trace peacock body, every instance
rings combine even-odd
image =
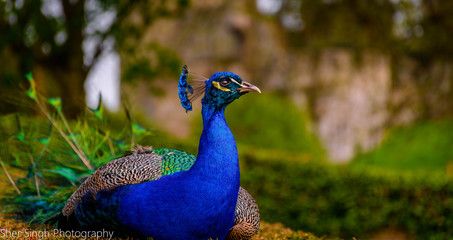
[[[240,177],[236,144],[233,136],[225,120],[224,112],[227,105],[249,91],[259,91],[258,88],[244,81],[238,76],[230,72],[217,73],[194,89],[187,82],[188,71],[185,65],[179,81],[179,93],[182,105],[188,111],[192,109],[191,103],[200,92],[205,92],[202,102],[203,132],[200,139],[197,157],[181,151],[169,149],[138,148],[133,154],[116,159],[101,167],[85,180],[67,201],[59,220],[59,228],[66,230],[86,230],[113,229],[118,236],[149,237],[157,239],[250,239],[259,229],[259,213],[257,204],[247,191],[239,186]]]

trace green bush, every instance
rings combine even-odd
[[[420,122],[409,126],[397,128],[390,130],[382,145],[373,151],[358,156],[353,160],[352,165],[359,168],[370,168],[370,167],[401,172],[401,171],[420,172],[431,172],[453,174],[447,172],[447,165],[453,163],[453,120],[447,120]]]
[[[264,158],[257,159],[255,155],[244,154],[241,158],[241,183],[256,199],[260,208],[261,218],[266,221],[283,223],[294,229],[299,229],[321,235],[339,236],[345,238],[355,237],[366,238],[379,231],[388,228],[400,229],[419,239],[452,239],[453,233],[453,181],[436,179],[406,178],[395,176],[376,175],[349,169],[345,166],[334,166],[316,163],[302,163],[287,161],[277,161]]]

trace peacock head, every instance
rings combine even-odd
[[[207,80],[205,80],[194,89],[192,86],[187,83],[187,79],[188,71],[187,66],[184,66],[182,72],[179,83],[179,94],[182,106],[188,111],[192,111],[192,101],[198,97],[205,93],[201,103],[208,104],[218,109],[224,108],[236,99],[245,94],[252,91],[261,93],[259,88],[243,80],[236,74],[229,72],[218,72],[213,75]]]

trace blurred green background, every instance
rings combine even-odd
[[[261,0],[249,1],[203,0],[116,1],[100,0],[7,0],[0,3],[0,109],[2,174],[10,191],[4,196],[15,196],[14,188],[6,177],[7,168],[21,190],[41,197],[61,185],[73,186],[91,171],[62,136],[67,135],[93,166],[97,167],[130,149],[135,143],[183,150],[196,155],[199,137],[202,131],[200,103],[195,103],[193,112],[186,113],[179,105],[177,82],[182,65],[187,64],[192,74],[207,77],[218,71],[232,71],[260,88],[264,94],[248,94],[227,108],[226,117],[238,144],[242,184],[257,200],[264,221],[277,222],[321,236],[357,237],[364,239],[449,239],[453,237],[453,46],[453,2],[438,0]],[[34,90],[26,76],[29,72],[33,75]],[[42,97],[33,100],[30,89]]]

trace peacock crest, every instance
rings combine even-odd
[[[204,77],[197,75],[198,76],[193,75],[189,75],[189,73],[187,65],[183,65],[182,72],[180,77],[178,86],[179,90],[178,92],[181,104],[187,111],[192,111],[192,102],[204,94],[205,90],[206,90],[205,83],[208,79]],[[193,82],[194,87],[188,83],[189,81]]]

